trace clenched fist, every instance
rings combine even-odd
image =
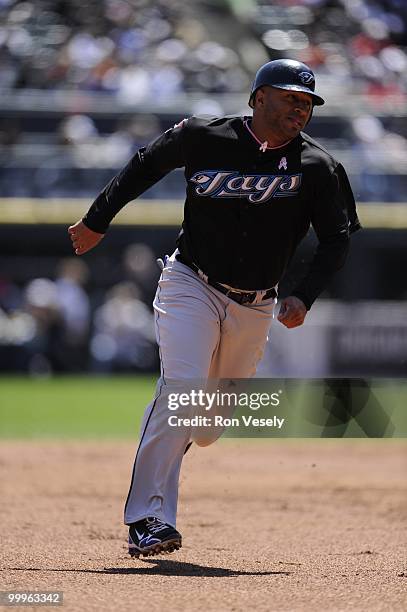
[[[73,246],[76,255],[82,255],[96,246],[103,238],[105,234],[98,233],[88,228],[82,221],[78,221],[77,223],[69,227],[68,230]]]
[[[284,325],[288,328],[294,328],[303,324],[307,311],[306,307],[302,301],[298,298],[294,296],[290,296],[282,300],[282,301],[279,313],[277,319]]]

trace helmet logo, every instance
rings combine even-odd
[[[312,73],[303,71],[304,72],[299,73],[299,77],[303,84],[309,84],[314,81],[314,77]]]

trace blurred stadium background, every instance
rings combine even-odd
[[[339,376],[404,377],[407,372],[406,270],[407,266],[407,96],[407,3],[403,0],[154,0],[0,0],[0,372],[45,376],[61,373],[156,373],[158,366],[151,304],[159,271],[154,259],[172,251],[182,214],[183,172],[172,173],[119,215],[101,246],[83,258],[73,258],[66,228],[83,215],[96,194],[139,147],[188,114],[250,114],[246,101],[254,72],[266,60],[290,56],[308,63],[317,73],[318,88],[328,103],[316,112],[307,130],[347,167],[365,230],[354,236],[349,261],[313,308],[304,327],[290,332],[276,322],[259,372],[259,376],[298,377]],[[304,271],[315,244],[310,233],[280,289],[284,294]]]

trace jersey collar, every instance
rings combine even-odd
[[[267,141],[264,143],[257,137],[251,129],[250,125],[251,121],[251,117],[245,116],[242,119],[244,128],[244,132],[249,136],[253,144],[256,143],[259,145],[259,150],[263,152],[268,151],[277,151],[288,146],[300,136],[300,134],[292,139],[276,147],[272,147],[268,146]]]

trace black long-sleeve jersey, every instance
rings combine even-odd
[[[147,146],[140,149],[118,175],[114,177],[96,199],[83,219],[86,226],[97,232],[104,233],[115,215],[128,202],[136,198],[172,170],[179,167],[185,167],[186,195],[182,227],[177,243],[183,259],[193,262],[212,279],[239,289],[255,290],[273,287],[280,281],[299,243],[313,225],[319,244],[306,276],[292,293],[303,300],[308,310],[336,271],[344,264],[348,250],[349,234],[360,228],[353,195],[345,170],[327,151],[305,133],[301,133],[286,145],[275,149],[261,146],[250,129],[250,117],[203,118],[191,117],[163,134]]]

